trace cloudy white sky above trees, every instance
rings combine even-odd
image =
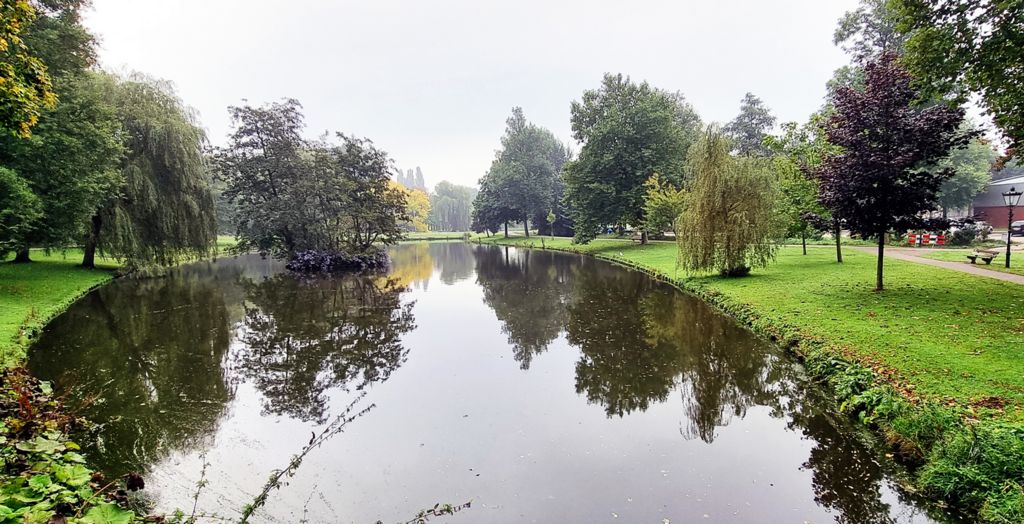
[[[329,129],[369,137],[390,153],[400,168],[422,167],[429,186],[443,179],[472,186],[489,166],[512,106],[522,106],[528,119],[549,129],[578,150],[570,135],[569,106],[586,89],[597,87],[604,72],[622,73],[670,91],[682,91],[706,121],[726,122],[735,116],[744,93],[751,91],[763,99],[780,121],[803,120],[821,105],[827,79],[849,59],[831,41],[836,22],[845,11],[856,8],[856,0],[619,0],[523,0],[495,2],[484,0],[384,0],[338,1],[316,0],[95,0],[86,22],[100,36],[102,65],[114,71],[138,71],[173,81],[182,97],[199,112],[213,144],[222,144],[230,128],[226,106],[297,98],[304,106],[311,138]]]

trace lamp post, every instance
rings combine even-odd
[[[1019,191],[1016,191],[1015,187],[1011,187],[1009,191],[1002,193],[1004,203],[1008,209],[1007,251],[1006,249],[1005,267],[1010,269],[1010,263],[1012,236],[1012,228],[1014,209],[1018,204],[1023,193]]]

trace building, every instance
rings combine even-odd
[[[993,180],[985,191],[976,197],[973,203],[974,217],[986,221],[996,228],[1008,228],[1008,212],[1001,194],[1013,188],[1024,191],[1024,176],[1012,176],[999,180]],[[1020,206],[1015,213],[1015,220],[1024,219],[1024,206]]]

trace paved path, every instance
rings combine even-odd
[[[985,269],[969,264],[957,262],[939,260],[922,257],[911,251],[899,248],[893,248],[887,247],[885,251],[885,257],[938,267],[975,275],[1024,285],[1024,275],[1020,275]],[[849,246],[850,248],[867,253],[876,254],[878,248],[861,246]],[[1024,256],[1024,252],[1015,251],[1015,256]],[[999,261],[994,259],[993,264]]]

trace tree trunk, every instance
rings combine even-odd
[[[803,255],[807,255],[806,231],[801,231],[801,238]]]
[[[879,292],[883,290],[883,279],[884,257],[885,233],[880,233],[878,239],[877,269],[876,272],[876,284],[875,291]]]
[[[507,238],[509,237],[508,228],[508,221],[505,221],[504,224],[504,237]]]
[[[100,232],[102,224],[102,220],[98,213],[91,218],[91,229],[86,241],[84,248],[82,267],[91,269],[95,269],[95,255],[99,239]]]
[[[526,237],[529,238],[528,218],[524,217],[524,223],[523,221],[524,228],[524,232]]]
[[[17,250],[13,263],[27,263],[31,262],[29,248],[25,248]]]
[[[834,228],[833,232],[835,240],[837,261],[839,263],[843,263],[843,260],[841,246],[841,229],[837,220],[834,223]]]
[[[641,231],[641,245],[646,245],[648,242],[648,233],[645,231]]]

